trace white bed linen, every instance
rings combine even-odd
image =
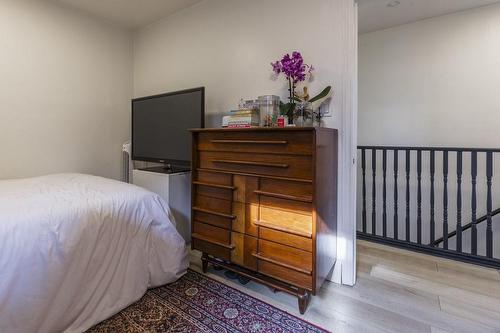
[[[25,179],[0,181],[0,333],[60,332],[81,332],[116,313],[143,296],[147,288],[173,282],[184,274],[188,265],[187,252],[184,241],[175,228],[166,203],[157,195],[135,186],[99,177],[80,174],[61,174]]]

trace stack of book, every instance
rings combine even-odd
[[[237,110],[232,110],[229,115],[227,125],[229,128],[233,128],[250,127],[259,126],[260,122],[259,111],[255,109],[239,109]]]

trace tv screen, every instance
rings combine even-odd
[[[191,160],[191,134],[187,129],[204,127],[204,87],[140,98],[132,99],[132,159],[136,160],[156,162],[168,164],[175,164],[188,165]]]

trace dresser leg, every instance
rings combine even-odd
[[[307,291],[305,289],[299,288],[298,295],[297,294],[298,299],[298,303],[299,309],[300,314],[304,314],[308,305],[309,299],[309,295]]]
[[[208,255],[205,253],[203,253],[201,258],[202,264],[202,269],[203,273],[207,273],[208,264],[208,260],[207,262]]]

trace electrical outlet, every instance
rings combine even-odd
[[[332,99],[328,98],[321,104],[319,108],[321,113],[322,117],[332,117],[332,111],[330,105],[331,100]]]

